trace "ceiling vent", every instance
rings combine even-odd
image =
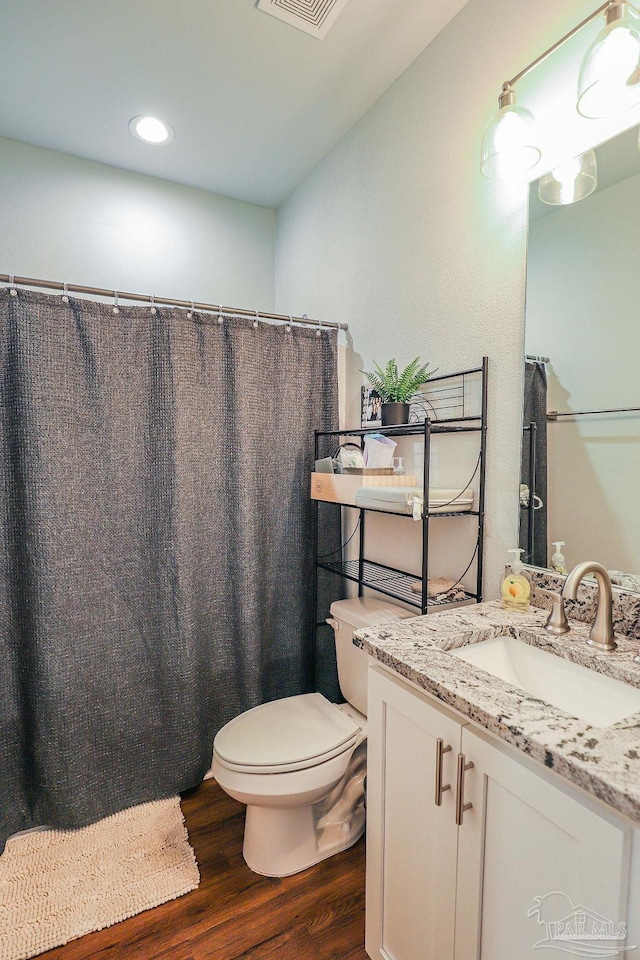
[[[287,23],[319,39],[324,37],[346,4],[347,0],[258,0],[258,8]]]

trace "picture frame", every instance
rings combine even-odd
[[[381,411],[381,406],[382,402],[380,396],[375,389],[364,386],[361,389],[361,428],[378,427],[382,426]]]

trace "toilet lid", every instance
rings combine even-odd
[[[214,738],[214,749],[219,758],[236,766],[261,767],[297,764],[346,747],[356,740],[360,729],[354,721],[319,693],[312,693],[269,702],[252,709],[227,723]]]

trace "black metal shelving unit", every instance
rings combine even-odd
[[[365,558],[365,520],[367,512],[390,512],[345,504],[314,500],[314,547],[315,551],[314,604],[317,628],[325,621],[318,621],[317,602],[317,579],[319,570],[325,570],[358,584],[358,596],[367,588],[417,608],[422,614],[467,602],[480,602],[482,597],[485,497],[488,357],[484,357],[480,367],[429,379],[425,402],[427,415],[424,420],[394,427],[374,427],[315,432],[315,460],[319,459],[321,443],[328,438],[361,438],[373,432],[391,437],[422,436],[424,443],[422,542],[422,574],[410,573]],[[430,523],[453,517],[474,518],[477,524],[477,538],[467,571],[476,560],[476,583],[474,592],[465,590],[464,600],[450,601],[427,597]],[[479,438],[478,458],[472,481],[478,477],[477,509],[469,511],[430,512],[428,495],[430,475],[431,438],[435,435],[476,433]],[[319,506],[321,502],[335,508],[359,511],[359,542],[358,559],[327,560],[318,557],[319,527]],[[480,412],[468,413],[467,384],[480,377]],[[420,579],[422,586],[421,593],[415,593],[411,588]],[[391,513],[398,520],[412,520],[408,515]]]

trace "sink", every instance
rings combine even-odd
[[[525,691],[535,697],[559,708],[565,712],[596,727],[608,727],[640,711],[640,690],[624,682],[599,673],[528,644],[511,636],[498,636],[494,638],[449,651],[453,655]]]

